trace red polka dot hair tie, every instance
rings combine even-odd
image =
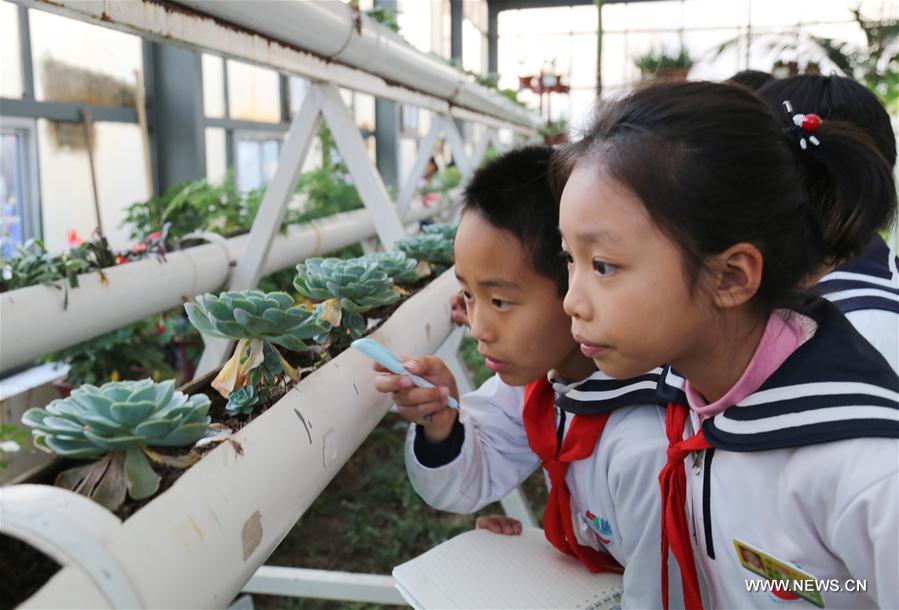
[[[789,100],[785,100],[783,103],[785,110],[790,117],[796,129],[801,149],[807,150],[809,141],[816,146],[820,146],[820,142],[814,134],[821,126],[822,120],[819,115],[812,113],[808,114],[794,113],[793,107]]]

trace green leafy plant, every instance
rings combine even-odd
[[[384,25],[394,32],[399,33],[400,29],[397,20],[398,13],[396,11],[383,7],[377,7],[366,10],[365,14],[374,20]]]
[[[40,362],[60,362],[70,366],[65,382],[73,386],[88,384],[98,385],[108,381],[133,380],[149,376],[156,380],[175,377],[175,366],[184,367],[186,363],[176,362],[177,357],[169,348],[174,339],[183,345],[192,343],[198,345],[198,337],[179,315],[156,315],[62,350],[41,357]]]
[[[39,284],[49,284],[62,280],[62,288],[65,292],[64,309],[68,303],[69,289],[79,287],[79,275],[91,272],[98,272],[102,283],[107,285],[108,281],[103,271],[106,268],[154,255],[164,259],[165,249],[163,244],[165,227],[162,232],[153,233],[144,241],[135,244],[129,252],[118,254],[111,249],[105,237],[97,232],[90,241],[82,240],[74,230],[68,231],[69,250],[60,254],[51,254],[40,240],[29,240],[17,249],[15,256],[7,260],[0,261],[2,268],[0,275],[0,292],[17,289]]]
[[[290,223],[305,222],[360,208],[364,205],[352,180],[348,168],[336,152],[336,146],[333,136],[327,126],[323,124],[319,130],[318,135],[322,151],[322,163],[321,167],[303,174],[299,178],[296,191],[306,196],[306,201],[302,209],[289,211],[287,219]]]
[[[374,308],[396,302],[401,297],[390,276],[374,261],[361,259],[311,258],[297,265],[297,275],[294,281],[294,287],[302,295],[309,299],[320,302],[324,317],[330,321],[334,327],[342,327],[354,339],[362,336],[366,329],[366,319],[362,314]]]
[[[438,193],[445,196],[462,182],[462,176],[460,170],[455,166],[449,166],[435,173],[427,185],[421,189],[421,193]]]
[[[651,50],[635,58],[634,62],[644,76],[653,75],[670,71],[685,70],[689,70],[695,63],[688,51],[683,45],[675,54],[663,49],[657,49]]]
[[[540,127],[538,131],[543,139],[544,143],[548,145],[560,144],[567,141],[569,126],[568,122],[564,118],[556,121],[549,121]]]
[[[4,471],[9,464],[7,457],[21,451],[22,447],[26,445],[31,435],[27,429],[14,424],[0,424],[0,474]]]
[[[266,293],[256,290],[245,291],[226,291],[217,296],[210,294],[196,296],[196,303],[186,303],[185,308],[190,322],[201,333],[208,336],[238,340],[233,354],[212,383],[213,388],[229,401],[226,408],[231,414],[249,414],[253,408],[269,398],[277,388],[286,386],[288,380],[299,381],[299,374],[282,356],[275,345],[299,352],[311,351],[309,340],[323,342],[331,326],[323,320],[318,312],[294,304],[293,297],[283,292]]]
[[[427,264],[419,265],[417,260],[409,258],[401,251],[371,253],[360,258],[364,261],[373,263],[397,284],[411,284],[430,274],[430,270]]]
[[[807,57],[813,63],[826,60],[843,75],[861,82],[879,96],[890,114],[899,114],[899,19],[892,18],[883,20],[868,19],[862,13],[860,4],[850,10],[856,23],[864,34],[865,44],[858,44],[833,38],[811,35],[806,30],[798,33],[794,30],[764,34],[753,34],[752,45],[766,52],[778,52],[794,58]],[[740,37],[723,42],[714,52],[718,56],[742,43],[746,37]]]
[[[87,496],[114,511],[124,502],[126,494],[135,500],[147,499],[158,490],[161,477],[156,473],[148,460],[171,467],[186,468],[199,459],[195,453],[175,457],[158,453],[150,447],[181,447],[192,445],[205,434],[210,423],[208,414],[209,398],[201,393],[190,397],[175,389],[174,379],[158,383],[146,380],[111,382],[101,386],[85,385],[73,390],[68,398],[54,400],[44,408],[31,408],[23,414],[22,422],[32,428],[35,447],[64,457],[81,459],[100,458],[98,462],[67,470],[57,475],[56,484]]]

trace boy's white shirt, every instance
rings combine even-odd
[[[899,525],[895,518],[899,496],[899,439],[861,438],[796,448],[745,453],[716,450],[711,462],[709,486],[714,561],[708,554],[703,506],[704,456],[688,457],[684,466],[687,477],[687,514],[696,559],[702,573],[706,608],[730,608],[815,607],[802,599],[787,601],[776,598],[769,592],[749,591],[746,581],[764,579],[740,565],[734,543],[735,538],[824,581],[834,579],[842,586],[849,578],[867,581],[867,593],[823,592],[825,608],[899,608]],[[684,438],[698,429],[699,421],[693,413]],[[895,460],[883,460],[884,455],[895,455]]]
[[[609,553],[625,568],[622,607],[627,608],[657,608],[661,606],[659,581],[661,572],[659,491],[658,474],[665,461],[664,411],[650,404],[617,409],[611,414],[593,456],[570,464],[566,479],[571,495],[572,517],[580,543]],[[460,418],[465,434],[460,454],[451,462],[436,468],[425,467],[417,459],[414,451],[415,425],[410,426],[405,451],[407,472],[414,488],[427,503],[438,509],[460,513],[471,513],[501,499],[528,477],[540,464],[539,457],[529,448],[522,418],[524,388],[508,386],[495,375],[475,391],[462,396]],[[669,562],[671,608],[683,607],[679,572],[673,559]],[[608,544],[599,541],[599,534],[587,522],[586,514],[588,510],[597,518],[608,522],[609,528],[600,529]],[[573,416],[566,413],[566,430]]]

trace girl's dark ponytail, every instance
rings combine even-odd
[[[844,121],[825,120],[814,134],[820,144],[808,142],[809,135],[799,127],[787,127],[786,132],[798,164],[804,189],[808,196],[807,202],[820,224],[825,262],[835,264],[860,254],[880,228],[889,226],[895,219],[897,202],[895,186],[890,165],[871,138],[856,127]],[[807,146],[804,150],[800,145],[800,138],[806,138]]]

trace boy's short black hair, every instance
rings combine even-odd
[[[529,255],[533,268],[540,274],[555,282],[561,298],[567,291],[567,270],[561,258],[561,239],[558,229],[559,198],[552,189],[550,168],[553,148],[542,146],[526,146],[508,152],[496,158],[475,172],[463,194],[463,212],[477,212],[492,225],[513,235]]]

